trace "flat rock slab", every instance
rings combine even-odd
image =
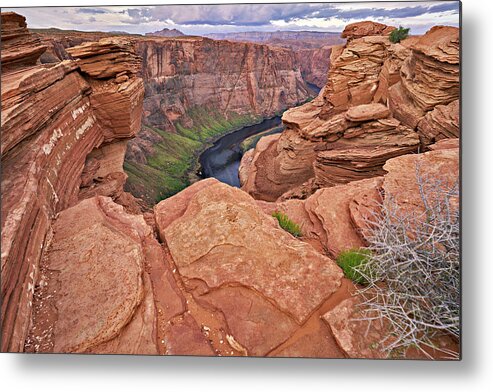
[[[252,290],[241,286],[235,287],[226,287],[215,290],[201,297],[222,312],[235,339],[244,347],[248,350],[248,355],[259,356],[263,356],[280,344],[290,336],[298,326],[291,316],[283,312],[261,295]]]
[[[44,298],[49,302],[52,295],[56,311],[56,320],[50,328],[53,332],[53,352],[60,352],[121,352],[156,353],[153,335],[155,312],[148,279],[144,290],[143,271],[145,256],[141,238],[151,235],[151,230],[142,217],[126,214],[121,206],[104,197],[96,197],[82,201],[75,206],[63,211],[56,220],[53,228],[54,234],[44,265],[45,269],[52,272],[52,279],[48,281],[52,293]],[[127,342],[123,348],[121,342],[115,342],[95,348],[123,333],[123,342]],[[144,298],[143,308],[136,312]],[[133,347],[140,342],[144,347]]]
[[[349,108],[345,115],[347,120],[352,121],[359,122],[386,118],[390,115],[390,111],[385,105],[378,103],[372,103],[368,104],[360,105]]]
[[[199,279],[205,282],[210,289],[228,285],[241,285],[255,291],[276,306],[280,312],[287,314],[300,324],[328,297],[341,285],[342,273],[338,266],[330,259],[319,254],[309,245],[300,241],[280,228],[276,220],[262,212],[252,197],[238,189],[219,183],[204,188],[193,196],[184,214],[162,230],[159,226],[159,214],[168,214],[162,203],[155,208],[158,226],[163,241],[167,242],[171,254],[178,268],[180,275],[188,279]]]

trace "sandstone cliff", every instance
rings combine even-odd
[[[219,41],[196,37],[175,39],[140,39],[135,42],[137,52],[143,57],[143,77],[146,83],[145,114],[145,123],[164,129],[174,130],[173,124],[178,120],[187,125],[191,120],[186,112],[196,106],[208,107],[224,116],[231,112],[267,117],[306,100],[310,95],[303,80],[292,51],[256,44]]]
[[[38,286],[41,259],[45,257],[53,232],[52,222],[60,212],[77,203],[79,199],[87,196],[86,191],[111,195],[115,200],[126,201],[130,209],[137,209],[134,199],[123,192],[124,173],[121,165],[125,152],[125,148],[113,148],[117,145],[124,146],[129,137],[133,137],[139,129],[143,94],[143,83],[131,67],[125,67],[127,42],[114,40],[106,53],[121,61],[126,75],[125,81],[108,74],[105,79],[98,80],[82,70],[77,62],[69,60],[52,65],[36,65],[42,52],[39,48],[39,41],[27,31],[24,17],[12,13],[2,14],[2,67],[4,62],[9,66],[2,69],[2,234],[2,351],[23,351],[33,305],[33,295]],[[84,58],[93,60],[102,54],[96,50],[107,45],[103,42],[93,46],[94,51],[88,50]]]
[[[243,189],[257,198],[273,201],[279,198],[305,198],[319,188],[382,175],[384,163],[390,158],[422,149],[440,139],[459,137],[459,56],[458,28],[449,27],[434,27],[422,37],[410,37],[395,45],[387,38],[393,28],[373,22],[363,22],[347,26],[342,35],[348,42],[343,46],[333,47],[327,84],[318,97],[311,102],[285,112],[283,118],[286,129],[282,134],[262,139],[254,150],[245,154],[240,170]]]
[[[145,83],[145,91],[143,120],[146,137],[139,137],[131,142],[125,168],[131,175],[126,189],[147,200],[149,204],[175,193],[189,184],[189,176],[194,174],[193,161],[208,142],[234,129],[257,122],[264,118],[280,114],[283,110],[306,101],[313,93],[307,86],[302,76],[296,55],[289,49],[276,48],[260,44],[219,41],[199,37],[165,38],[146,38],[135,39],[136,50],[143,59],[142,75]],[[149,139],[164,141],[149,149]],[[174,151],[169,151],[169,145],[175,145]]]

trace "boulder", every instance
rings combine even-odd
[[[357,122],[361,122],[386,118],[390,115],[390,111],[385,105],[377,103],[372,103],[368,104],[355,106],[350,108],[346,111],[345,116],[347,120]]]
[[[382,35],[389,35],[395,28],[395,27],[375,22],[369,21],[363,21],[349,24],[345,27],[341,35],[342,38],[347,38],[348,40],[367,36]]]
[[[222,183],[218,183],[206,187],[192,197],[184,214],[166,227],[160,226],[160,215],[169,213],[160,202],[155,209],[156,217],[161,239],[166,242],[180,274],[187,279],[201,279],[210,289],[228,285],[241,285],[260,293],[284,313],[301,323],[321,301],[337,289],[342,275],[339,268],[329,259],[320,255],[310,246],[299,241],[279,227],[276,220],[260,211],[251,197],[242,191],[228,186]]]
[[[149,277],[144,277],[144,267],[147,261],[143,245],[145,237],[152,238],[152,231],[141,216],[129,215],[109,198],[96,197],[82,201],[75,206],[62,211],[53,225],[53,235],[41,266],[41,282],[35,285],[42,288],[43,294],[34,303],[33,325],[30,340],[36,351],[42,346],[53,352],[97,352],[157,354],[154,334],[155,310]]]

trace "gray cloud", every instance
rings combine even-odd
[[[203,34],[215,32],[293,30],[341,31],[346,24],[364,20],[372,20],[397,26],[401,24],[412,29],[415,34],[423,33],[435,24],[445,24],[458,25],[459,1],[444,1],[412,2],[403,2],[315,3],[255,4],[189,5],[151,6],[127,6],[113,7],[109,6],[65,7],[40,7],[8,9],[25,15],[30,27],[57,27],[67,29],[74,28],[92,31],[108,31],[119,30],[134,33],[145,33],[166,27],[177,28],[188,34]]]
[[[409,18],[424,14],[441,13],[447,11],[459,12],[459,2],[454,1],[441,4],[429,5],[407,6],[392,8],[362,8],[351,10],[345,10],[338,7],[337,3],[329,4],[304,3],[300,4],[248,4],[214,5],[188,5],[185,12],[183,6],[144,7],[126,10],[131,19],[131,23],[135,24],[153,21],[165,21],[170,20],[177,24],[192,25],[205,25],[259,26],[268,25],[273,20],[282,20],[289,22],[299,19],[310,18],[328,18],[332,17],[347,20],[385,17],[390,18]]]
[[[102,8],[92,8],[82,7],[77,9],[77,12],[85,14],[105,14],[111,12],[107,10]]]

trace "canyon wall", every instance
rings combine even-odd
[[[143,121],[144,127],[139,137],[130,142],[125,167],[130,176],[126,189],[146,201],[150,205],[181,190],[196,179],[195,172],[198,168],[196,162],[199,152],[212,140],[233,130],[281,113],[286,109],[304,102],[314,95],[304,81],[297,57],[292,50],[251,43],[219,41],[198,37],[162,38],[146,37],[134,40],[137,53],[143,58],[142,76],[145,84],[145,91]],[[176,146],[172,152],[168,147],[172,145]],[[317,74],[311,67],[309,72]]]
[[[41,65],[38,60],[45,48],[37,37],[28,32],[24,17],[13,13],[2,13],[2,141],[1,145],[2,181],[2,252],[1,256],[2,298],[2,351],[23,351],[28,332],[41,265],[49,246],[53,231],[52,221],[63,211],[91,193],[109,196],[126,203],[129,209],[138,209],[135,200],[122,190],[126,176],[121,165],[125,152],[124,144],[140,130],[142,103],[144,90],[142,79],[136,76],[134,70],[127,61],[132,52],[127,41],[110,39],[84,47],[84,62],[104,63],[105,58],[122,65],[118,75],[107,68],[103,79],[96,66],[87,68],[73,60],[67,60],[51,65]]]
[[[192,127],[187,111],[197,106],[216,111],[227,117],[229,112],[264,117],[271,116],[308,99],[310,94],[303,80],[294,55],[292,51],[259,44],[218,41],[197,37],[175,39],[144,38],[135,41],[136,49],[143,59],[143,75],[146,85],[144,123],[164,129],[175,130],[173,125],[177,120]]]
[[[208,142],[232,130],[281,113],[286,109],[307,101],[315,94],[307,83],[320,87],[325,85],[331,48],[322,44],[335,37],[317,34],[306,38],[315,46],[301,49],[283,41],[283,47],[247,42],[219,41],[201,37],[179,37],[167,38],[147,36],[124,36],[134,44],[136,53],[142,58],[142,67],[138,74],[143,78],[145,89],[142,131],[128,143],[125,170],[129,177],[125,185],[127,191],[144,200],[149,207],[157,201],[174,194],[196,180],[197,156]],[[56,63],[57,59],[71,59],[70,47],[87,42],[111,37],[111,33],[86,33],[49,29],[38,33],[49,50],[40,58],[43,63]],[[289,36],[282,39],[300,43],[296,36]]]
[[[339,33],[329,32],[299,31],[277,31],[275,32],[254,32],[232,33],[219,33],[206,35],[207,37],[220,40],[227,40],[241,42],[250,42],[266,44],[270,46],[291,49],[296,55],[298,63],[301,69],[302,76],[304,80],[320,89],[324,87],[327,81],[327,76],[329,65],[329,60],[332,46],[344,44],[346,40],[341,37]]]
[[[305,198],[319,188],[341,184],[356,180],[384,175],[383,165],[389,158],[425,149],[428,145],[445,138],[459,137],[459,32],[457,28],[436,26],[421,37],[410,37],[398,43],[391,43],[388,37],[393,28],[373,22],[362,22],[347,26],[342,35],[348,41],[345,45],[332,48],[330,67],[327,84],[316,99],[304,105],[285,112],[282,119],[287,129],[281,134],[262,139],[254,150],[245,153],[240,170],[243,189],[257,198],[269,201],[292,198]]]

